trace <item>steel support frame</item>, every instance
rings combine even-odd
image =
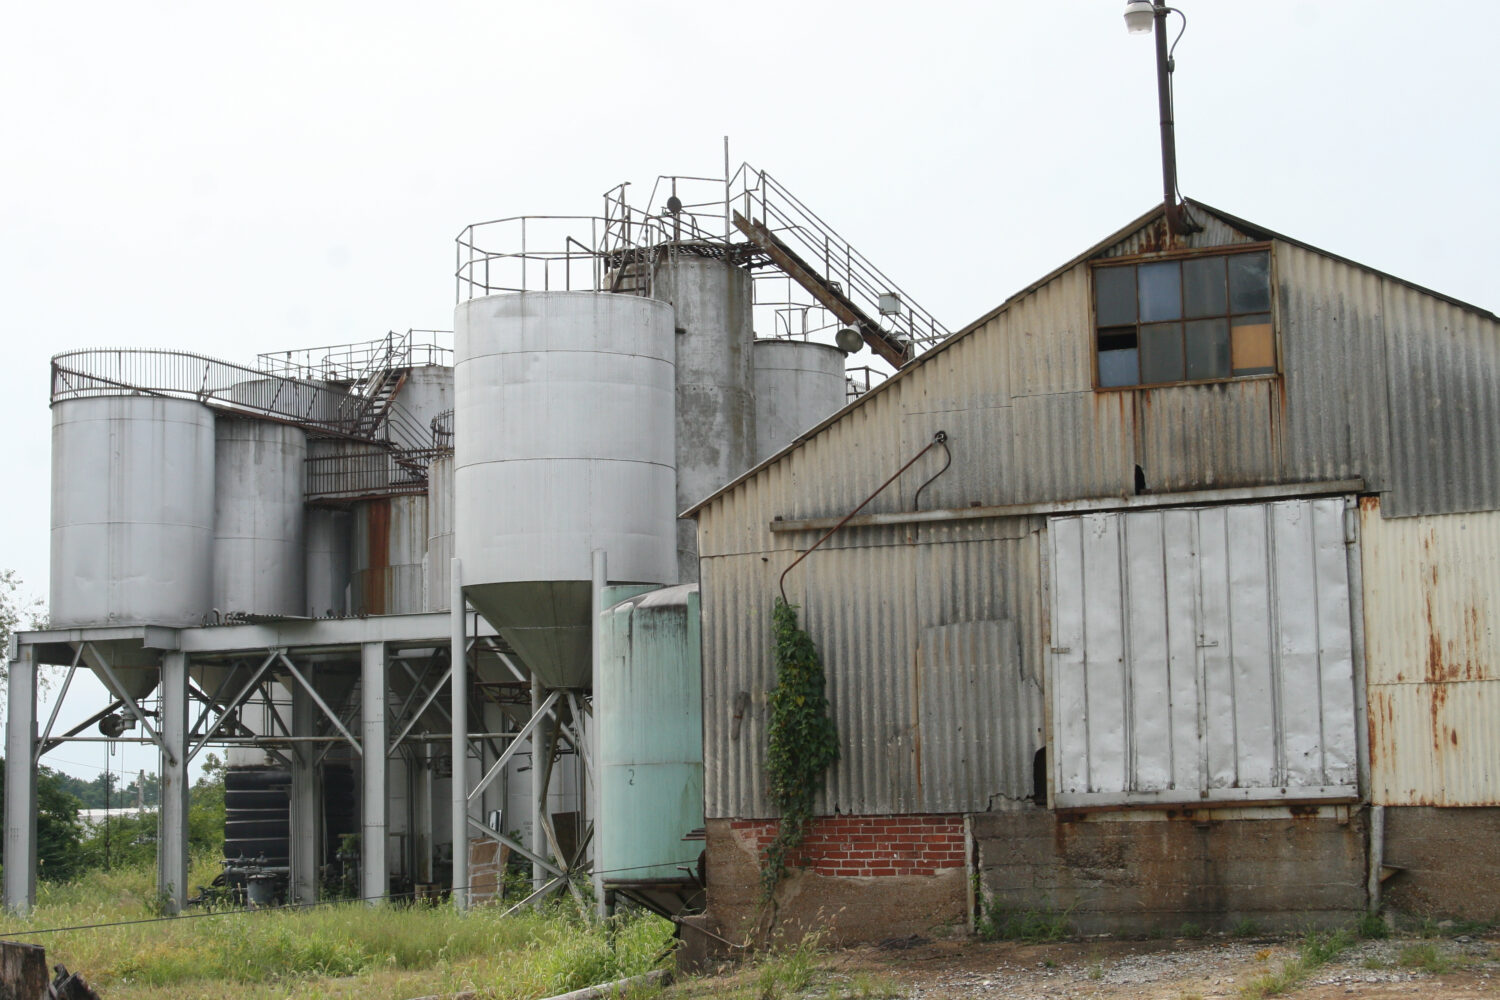
[[[361,826],[361,895],[371,906],[379,903],[388,895],[387,835],[388,830],[387,755],[375,749],[387,746],[386,684],[387,664],[385,644],[379,641],[363,643],[361,647],[361,727],[364,744],[374,752],[362,753]]]
[[[20,644],[8,667],[8,709],[7,713],[4,805],[5,827],[3,891],[5,908],[18,915],[28,915],[35,903],[37,862],[36,773],[34,758],[36,743],[36,693],[37,667],[34,650],[29,645]]]
[[[189,733],[189,665],[187,653],[171,651],[164,654],[160,667],[159,684],[160,759],[159,768],[158,893],[170,914],[180,913],[187,904],[189,787],[187,777]]]

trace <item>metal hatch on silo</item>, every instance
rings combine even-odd
[[[663,302],[631,295],[584,292],[523,292],[483,296],[458,304],[455,317],[456,425],[464,430],[455,441],[455,552],[461,561],[465,594],[548,687],[587,687],[591,671],[592,551],[607,551],[611,582],[660,584],[676,582],[674,329],[671,308]]]
[[[703,826],[702,683],[698,585],[687,584],[627,597],[600,613],[600,661],[594,696],[597,721],[599,788],[599,834],[597,868],[610,880],[644,881],[682,878],[681,866],[694,861],[698,848],[683,842],[684,835]],[[620,595],[618,588],[606,588],[605,603]]]

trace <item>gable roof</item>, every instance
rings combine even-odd
[[[790,443],[682,512],[679,517],[692,517],[715,500],[798,448],[871,398],[1004,313],[1026,297],[1079,265],[1102,255],[1116,245],[1151,226],[1165,224],[1165,207],[1159,203],[1150,210],[1004,300],[1001,304],[972,321],[901,368],[884,381],[793,439]],[[1196,200],[1184,199],[1184,206],[1211,216],[1252,241],[1261,242],[1277,241],[1286,243],[1362,270],[1450,304],[1500,324],[1500,316],[1488,310],[1253,223]]]

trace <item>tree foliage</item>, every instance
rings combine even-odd
[[[83,862],[82,843],[83,829],[79,819],[79,802],[65,788],[58,772],[46,767],[39,767],[36,776],[37,844],[38,877],[55,881],[64,881],[77,875]],[[4,761],[0,758],[0,801],[4,794]],[[3,844],[0,844],[0,861],[3,861]]]
[[[9,641],[13,631],[46,628],[46,607],[39,598],[29,598],[22,592],[22,582],[14,570],[0,570],[0,679],[5,678],[9,657]]]
[[[767,773],[770,799],[781,815],[776,836],[767,850],[762,875],[763,896],[768,900],[787,871],[788,861],[802,841],[812,814],[813,804],[827,768],[839,760],[838,733],[829,713],[823,664],[811,637],[799,626],[796,607],[778,598],[773,613],[777,685],[769,694]]]

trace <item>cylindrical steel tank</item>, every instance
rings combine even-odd
[[[674,307],[676,333],[676,507],[680,511],[707,497],[753,465],[755,450],[755,404],[751,349],[754,338],[752,279],[746,270],[711,257],[700,256],[671,247],[655,268],[654,294]],[[696,522],[686,519],[677,522],[679,581],[697,581]]]
[[[425,574],[424,610],[430,612],[449,610],[451,603],[451,562],[454,552],[454,456],[449,451],[434,458],[428,466],[428,532]]]
[[[305,512],[304,535],[305,570],[307,614],[312,617],[340,617],[349,614],[350,556],[350,514],[345,511],[326,508],[310,508]]]
[[[621,600],[602,613],[600,667],[593,698],[597,717],[599,792],[596,868],[605,872],[624,871],[630,880],[681,876],[679,866],[692,859],[682,837],[703,825],[703,779],[700,628],[698,587],[694,584],[662,589]]]
[[[213,553],[213,607],[225,614],[301,615],[305,613],[305,572],[303,498],[305,489],[307,442],[304,430],[279,422],[221,416],[216,421],[215,488],[215,523]]]
[[[846,382],[843,353],[834,347],[809,341],[763,339],[753,342],[756,438],[755,465],[784,448],[798,436],[843,407],[846,401]]]
[[[405,424],[429,433],[431,420],[439,414],[454,408],[454,368],[437,364],[410,368],[392,405],[401,411]]]
[[[360,501],[353,505],[351,539],[351,593],[354,615],[421,613],[423,609],[423,572],[427,539],[427,497],[423,495],[405,495]]]
[[[184,626],[200,625],[212,609],[212,552],[214,532],[215,437],[213,412],[196,402],[148,396],[107,396],[64,400],[53,404],[52,503],[50,615],[52,628],[97,625],[148,624]]]
[[[674,335],[671,308],[664,302],[635,296],[569,292],[527,292],[477,298],[456,307],[456,360],[455,546],[468,596],[548,687],[585,687],[591,671],[591,552],[605,549],[612,581],[650,583],[676,581]]]

